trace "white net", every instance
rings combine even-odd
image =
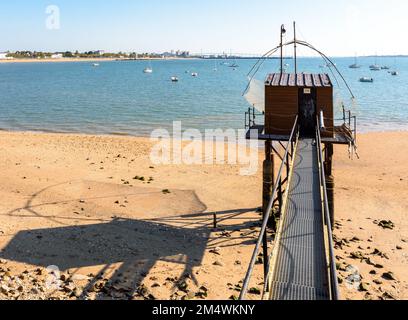
[[[263,82],[259,80],[255,79],[252,79],[252,80],[247,91],[244,95],[244,97],[251,106],[256,108],[258,111],[263,112],[265,111],[265,86]]]

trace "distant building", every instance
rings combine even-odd
[[[164,52],[162,55],[162,57],[167,58],[179,57],[180,58],[188,58],[190,56],[190,52],[188,51],[179,51],[181,50],[176,51],[172,50],[171,52]]]
[[[6,52],[0,52],[0,60],[3,60],[8,59],[7,55],[9,54]]]
[[[100,55],[101,56],[105,54],[105,51],[103,50],[98,50],[94,52],[96,55]]]
[[[63,54],[59,53],[55,53],[57,54],[52,54],[51,57],[53,59],[62,59],[63,58]]]

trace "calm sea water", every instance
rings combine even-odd
[[[241,129],[244,125],[244,113],[249,105],[241,95],[247,84],[247,73],[256,60],[237,60],[240,67],[236,70],[221,65],[222,60],[178,60],[176,61],[152,61],[153,74],[143,74],[143,70],[148,64],[143,61],[117,62],[101,62],[100,67],[93,67],[91,63],[58,63],[0,64],[0,128],[8,130],[28,130],[106,134],[149,135],[154,128],[169,128],[173,121],[182,121],[183,128],[211,129],[222,128]],[[334,60],[349,83],[357,99],[350,103],[350,96],[341,82],[336,94],[338,103],[341,97],[359,117],[359,127],[361,131],[408,130],[408,58],[378,58],[378,64],[387,65],[399,71],[399,76],[393,77],[386,71],[372,72],[368,67],[375,62],[373,58],[363,58],[358,61],[364,67],[354,70],[347,67],[354,62],[354,58],[339,58]],[[306,72],[330,72],[320,67],[324,61],[315,58],[299,58],[299,70]],[[268,60],[256,76],[262,81],[267,73],[278,71],[279,60]],[[363,76],[369,76],[375,79],[374,83],[361,83],[357,80]],[[169,78],[175,74],[181,80],[177,83],[172,83]],[[199,76],[195,78],[191,77],[191,72],[198,72]],[[336,107],[339,117],[342,109]],[[294,61],[288,60],[291,69]]]

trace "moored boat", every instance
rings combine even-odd
[[[363,77],[358,81],[365,83],[373,83],[374,81],[374,79],[369,77]]]
[[[370,68],[371,71],[379,71],[383,69],[378,65],[371,65]]]

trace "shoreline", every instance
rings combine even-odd
[[[40,129],[36,130],[36,129],[29,130],[7,129],[0,127],[0,133],[6,133],[27,134],[50,135],[74,136],[95,137],[118,137],[142,139],[150,139],[150,135],[123,133],[117,133],[113,132],[107,133],[91,133],[76,131],[72,131],[68,132],[52,130]],[[365,136],[375,134],[391,134],[406,133],[408,132],[408,128],[399,130],[397,129],[391,130],[387,130],[379,131],[381,130],[371,131],[364,131],[357,134],[357,143],[358,141],[358,136]],[[170,136],[171,141],[174,138]],[[189,139],[184,141],[190,141]]]
[[[199,58],[144,58],[132,59],[110,58],[66,58],[54,59],[48,58],[46,59],[0,59],[0,64],[4,64],[27,63],[53,63],[76,62],[110,62],[115,61],[119,62],[138,61],[157,60],[155,61],[177,60],[177,61],[182,60],[196,60]]]

